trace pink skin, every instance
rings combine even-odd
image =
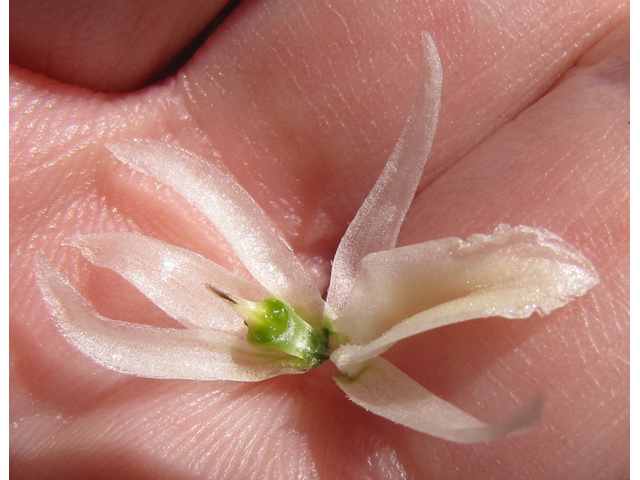
[[[629,476],[629,46],[628,5],[609,1],[565,1],[504,6],[504,2],[392,2],[255,2],[240,5],[177,76],[152,87],[126,94],[97,94],[14,67],[11,71],[11,470],[12,478],[235,478],[381,478],[474,478],[617,479]],[[543,425],[533,432],[488,444],[460,445],[425,436],[375,416],[350,403],[330,379],[336,368],[327,364],[307,374],[277,378],[257,384],[149,380],[117,374],[93,363],[66,343],[50,320],[31,275],[33,255],[42,250],[107,317],[168,326],[173,322],[115,274],[91,267],[61,241],[72,234],[121,230],[138,231],[199,252],[237,271],[243,271],[213,228],[176,194],[115,161],[103,145],[108,139],[165,138],[211,159],[234,175],[278,224],[321,287],[326,288],[332,255],[347,224],[374,181],[398,136],[421,78],[420,31],[425,28],[436,38],[444,68],[443,106],[433,152],[400,239],[401,244],[489,231],[499,222],[545,227],[577,246],[595,265],[603,281],[586,296],[549,316],[522,321],[491,319],[450,326],[405,340],[385,355],[424,386],[484,420],[502,420],[540,390],[547,396]],[[126,91],[145,82],[189,41],[218,7],[193,0],[194,8],[166,13],[158,3],[140,2],[137,16],[115,3],[108,19],[88,9],[74,22],[23,2],[12,2],[11,61],[57,78],[98,90]]]

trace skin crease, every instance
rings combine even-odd
[[[35,50],[11,68],[10,106],[11,478],[374,478],[466,479],[471,478],[620,479],[629,477],[629,46],[628,4],[611,1],[510,2],[398,2],[248,2],[240,4],[178,75],[145,89],[117,95],[93,93],[20,68],[59,60],[50,50]],[[399,244],[492,231],[497,222],[545,227],[569,241],[594,263],[602,282],[586,296],[549,316],[520,321],[493,319],[466,322],[412,337],[384,355],[425,387],[486,421],[503,419],[541,390],[547,397],[542,427],[530,433],[488,444],[460,445],[422,435],[370,414],[348,401],[330,378],[336,368],[327,364],[302,376],[276,378],[256,384],[150,380],[121,375],[98,366],[68,345],[51,322],[32,278],[31,263],[37,250],[53,261],[107,317],[165,326],[173,322],[117,275],[91,267],[61,241],[72,234],[120,230],[137,231],[196,251],[236,271],[243,270],[213,228],[176,194],[116,162],[103,146],[106,141],[139,137],[166,140],[199,153],[233,174],[281,228],[320,286],[327,287],[331,259],[342,233],[370,188],[397,139],[421,79],[420,31],[426,29],[435,37],[444,67],[443,103],[434,148]],[[83,87],[125,91],[148,78],[147,43],[117,47],[137,60],[126,73],[83,66]],[[140,20],[120,11],[120,36],[134,35],[141,24],[166,45],[166,28],[154,28],[160,17],[153,4],[143,7],[153,13]],[[47,16],[13,16],[12,31],[32,32]]]
[[[224,6],[224,0],[194,0],[189,2],[190,9],[170,0],[154,1],[152,9],[143,1],[114,0],[109,2],[100,2],[77,0],[72,2],[56,1],[21,0],[20,2],[10,2],[10,62],[64,82],[100,91],[115,92],[125,92],[145,86],[169,64],[176,55],[191,42],[194,38]]]

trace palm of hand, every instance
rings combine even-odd
[[[200,470],[213,477],[248,478],[255,470],[274,477],[395,477],[404,472],[410,477],[526,476],[542,470],[545,477],[580,478],[599,470],[605,478],[624,473],[628,403],[628,142],[628,84],[624,29],[611,35],[570,71],[568,66],[589,47],[577,28],[572,37],[521,48],[487,26],[481,40],[469,33],[449,36],[450,24],[427,25],[409,8],[378,19],[379,12],[337,12],[325,6],[306,13],[325,34],[303,25],[301,11],[284,10],[266,22],[258,5],[238,11],[178,77],[150,90],[118,97],[104,97],[53,84],[22,70],[13,71],[11,206],[12,453],[16,475],[37,477],[54,470],[63,478],[98,476],[140,478],[196,476]],[[113,161],[102,146],[106,138],[175,138],[186,148],[207,156],[215,146],[224,165],[278,223],[321,286],[327,283],[331,257],[343,230],[375,179],[399,133],[419,79],[419,30],[427,27],[439,41],[445,74],[442,117],[423,185],[404,226],[400,244],[489,231],[499,222],[545,226],[568,239],[595,263],[604,282],[590,296],[550,316],[522,322],[495,320],[451,326],[408,340],[388,354],[398,366],[439,395],[486,419],[502,417],[502,410],[542,388],[548,397],[544,428],[527,435],[480,446],[451,445],[373,417],[347,401],[323,370],[251,385],[217,382],[162,381],[125,377],[98,367],[68,346],[52,325],[30,278],[32,254],[39,248],[70,272],[89,268],[70,251],[58,247],[61,239],[78,232],[132,229],[195,250],[231,268],[238,267],[216,233],[179,198]],[[170,322],[122,280],[92,268],[82,289],[107,316],[159,325]],[[557,76],[567,71],[564,82],[543,96]],[[610,29],[622,18],[609,18]],[[555,61],[565,49],[570,57]]]

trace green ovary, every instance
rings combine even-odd
[[[313,327],[296,314],[291,308],[276,298],[269,298],[259,303],[254,303],[249,306],[245,306],[240,313],[248,326],[247,341],[254,346],[283,352],[302,360],[301,365],[302,369],[310,369],[316,367],[329,358],[330,353],[329,344],[329,332],[326,328],[317,329]]]

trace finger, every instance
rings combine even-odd
[[[120,92],[139,88],[153,79],[180,51],[184,49],[225,6],[226,0],[177,2],[167,1],[154,2],[132,1],[99,2],[76,0],[71,2],[60,0],[44,2],[29,0],[10,2],[10,62],[60,81],[99,91]]]

